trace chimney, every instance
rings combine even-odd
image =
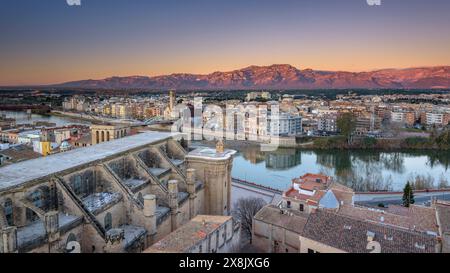
[[[144,210],[143,210],[145,218],[146,217],[151,217],[155,215],[156,207],[156,196],[154,195],[148,194],[144,196]]]
[[[186,170],[186,182],[188,186],[188,191],[190,194],[195,193],[195,169],[190,168]]]

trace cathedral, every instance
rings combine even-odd
[[[177,134],[154,132],[144,132],[138,134],[63,153],[13,164],[2,168],[0,174],[0,253],[100,253],[141,252],[200,215],[230,216],[231,170],[235,151],[223,149],[223,143],[219,142],[216,148],[199,148],[192,150],[187,150],[180,145]],[[230,224],[223,227],[236,230],[235,225]]]

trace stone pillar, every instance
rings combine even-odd
[[[189,194],[189,219],[193,219],[196,215],[197,208],[196,207],[196,199],[197,195],[196,194],[195,175],[195,169],[190,168],[186,170],[186,176],[187,190]]]
[[[59,238],[59,212],[57,211],[51,211],[44,214],[44,223],[46,232],[47,232],[49,243],[51,243],[58,240]]]
[[[157,224],[156,219],[157,221],[156,212],[156,196],[154,195],[148,194],[143,197],[144,199],[144,209],[143,211],[145,219],[145,223],[144,224],[147,231],[147,245],[150,245],[154,243],[153,240],[157,232]]]
[[[17,228],[14,226],[9,226],[11,227],[6,227],[1,230],[0,235],[0,253],[16,253],[18,252],[17,245]]]
[[[169,206],[171,210],[171,221],[172,231],[176,230],[178,225],[177,221],[178,209],[178,181],[176,180],[171,180],[168,182],[169,202]]]
[[[123,245],[125,237],[124,235],[124,231],[123,229],[115,228],[116,229],[111,229],[107,231],[106,236],[106,244],[103,250],[107,253],[123,253],[124,251],[124,245]]]

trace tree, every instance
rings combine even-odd
[[[447,130],[443,132],[436,138],[436,142],[440,148],[445,149],[446,149],[450,148],[450,130]]]
[[[404,188],[403,193],[404,191],[402,200],[404,208],[405,207],[409,207],[410,205],[415,203],[414,197],[413,190],[409,182],[410,181],[408,181]]]
[[[235,208],[233,212],[233,216],[241,223],[241,229],[250,241],[250,245],[252,242],[252,221],[257,212],[263,208],[267,204],[262,198],[248,197],[246,198],[241,198],[237,200],[235,204]]]
[[[439,181],[438,188],[439,189],[447,189],[449,185],[448,186],[448,181],[444,175],[442,173]]]
[[[341,135],[345,136],[348,142],[349,143],[350,143],[351,137],[356,127],[356,119],[352,113],[345,113],[341,115],[337,119],[336,123]]]

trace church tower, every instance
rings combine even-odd
[[[232,150],[225,150],[223,142],[221,140],[216,143],[216,149],[210,148],[198,148],[191,152],[186,156],[187,168],[191,168],[196,170],[195,174],[197,179],[204,182],[204,204],[203,208],[200,208],[200,213],[210,215],[230,215],[231,210],[231,174],[233,158],[236,151]]]

